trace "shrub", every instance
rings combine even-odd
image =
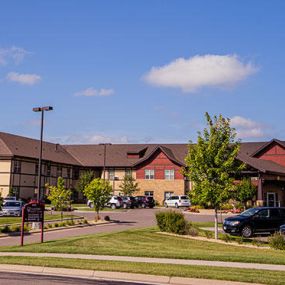
[[[65,223],[69,226],[72,226],[76,223],[72,220],[70,220]]]
[[[20,232],[21,228],[20,225],[11,225],[10,227],[10,231],[13,232]]]
[[[179,234],[186,234],[189,229],[189,226],[182,213],[178,213],[174,211],[165,211],[161,212],[157,212],[156,215],[157,224],[160,230],[164,232],[169,232]]]
[[[56,223],[55,222],[54,227],[59,227],[59,225],[60,224]]]
[[[88,222],[85,218],[83,221],[84,224],[88,224]]]
[[[1,230],[2,233],[9,233],[11,231],[9,226],[7,225],[5,225]]]
[[[284,250],[285,248],[285,240],[283,235],[279,233],[274,233],[273,235],[268,238],[268,242],[270,247],[274,249],[280,250]]]
[[[213,238],[213,232],[209,231],[205,231],[205,235],[207,239],[209,239]]]
[[[231,239],[230,235],[226,234],[222,234],[220,238],[222,240],[226,242],[230,242],[231,240]]]
[[[199,233],[198,229],[192,226],[190,225],[192,224],[188,224],[189,226],[187,230],[187,234],[193,236],[198,236],[199,234]]]
[[[104,219],[106,221],[110,221],[110,217],[109,216],[105,216]]]
[[[47,226],[48,228],[52,228],[53,226],[53,224],[52,223],[48,223]]]
[[[66,225],[66,223],[65,222],[61,222],[60,224],[59,222],[59,227],[65,227]]]

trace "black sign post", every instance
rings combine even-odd
[[[45,205],[37,200],[33,201],[32,201],[25,205],[22,209],[22,217],[21,236],[21,246],[23,246],[24,242],[24,226],[25,222],[34,222],[41,223],[41,243],[43,243],[44,225],[44,215]]]

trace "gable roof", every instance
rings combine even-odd
[[[157,145],[156,147],[152,147],[154,148],[150,151],[149,151],[147,155],[140,159],[135,163],[134,162],[133,166],[137,166],[148,160],[150,158],[158,151],[160,151],[164,153],[168,158],[170,160],[181,166],[183,166],[185,165],[184,160],[185,156],[184,155],[183,160],[180,160],[176,157],[175,156],[172,150],[173,149],[171,149],[165,145]],[[179,145],[176,145],[176,151],[178,151],[177,146]],[[182,145],[183,148],[185,148],[185,145]],[[172,147],[174,146],[173,144]],[[182,150],[181,148],[180,151]]]
[[[113,144],[111,145],[106,145],[106,167],[136,167],[149,159],[158,151],[162,152],[173,162],[184,167],[185,163],[184,160],[188,151],[188,144]],[[66,164],[75,165],[85,167],[103,167],[104,161],[104,145],[61,145],[47,142],[43,142],[43,160]],[[260,159],[254,156],[272,143],[275,142],[285,147],[285,142],[274,139],[269,142],[249,142],[241,143],[240,151],[237,158],[248,165],[264,173],[268,172],[278,174],[285,174],[285,167],[272,161]],[[39,140],[24,137],[0,132],[0,157],[11,157],[16,156],[37,159],[39,154]],[[138,153],[142,156],[129,157],[127,153]]]
[[[268,160],[261,159],[248,156],[242,154],[238,154],[237,159],[254,168],[258,170],[263,173],[271,173],[276,174],[285,175],[285,167],[272,161]]]
[[[259,154],[269,146],[274,143],[275,143],[283,147],[284,149],[285,147],[285,142],[282,141],[277,139],[273,139],[270,141],[265,143],[254,152],[250,155],[253,157],[257,156]]]

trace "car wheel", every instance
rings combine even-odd
[[[111,209],[114,209],[112,210],[116,209],[116,205],[114,204],[112,204],[111,207]]]
[[[251,227],[252,226],[247,225],[245,226],[244,226],[241,233],[243,237],[248,238],[252,236],[253,235],[253,231]]]
[[[164,203],[165,208],[168,208],[168,204],[166,203]]]
[[[175,208],[179,208],[178,204],[176,202],[175,204]]]

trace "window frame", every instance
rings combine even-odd
[[[164,172],[164,179],[167,180],[175,180],[175,170],[173,169],[165,169]]]
[[[153,169],[145,169],[144,172],[144,179],[147,180],[154,180],[155,178],[155,170]]]

